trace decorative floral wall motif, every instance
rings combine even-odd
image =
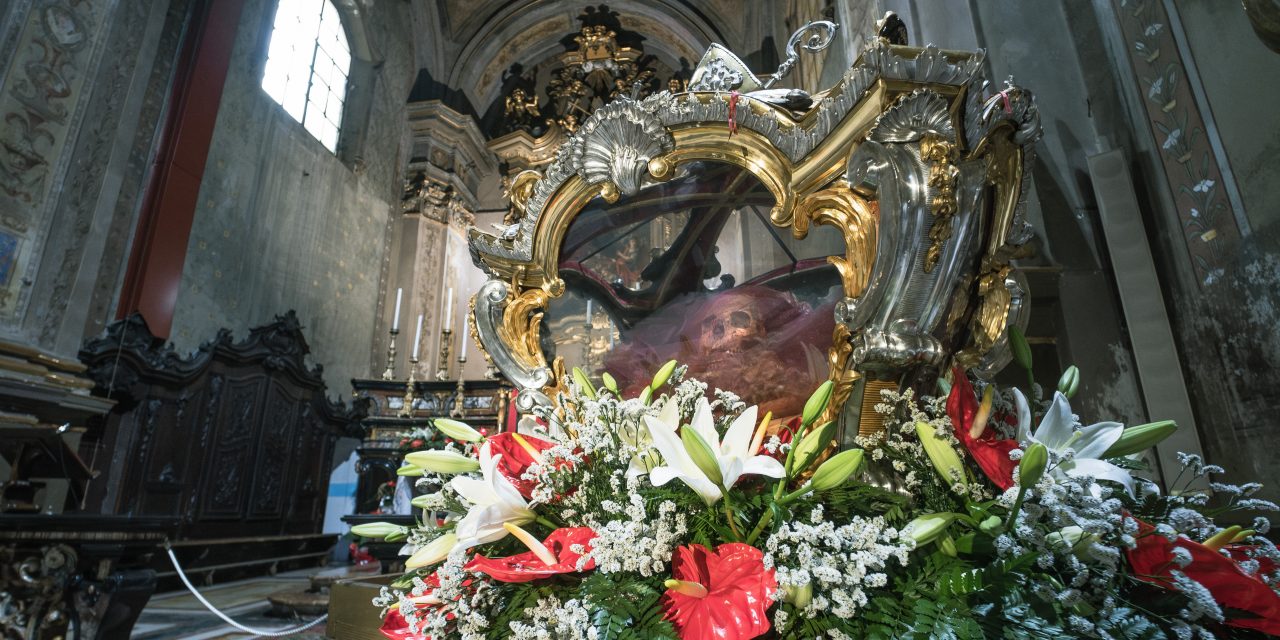
[[[1177,207],[1185,241],[1201,288],[1211,287],[1223,276],[1236,251],[1241,235],[1225,193],[1217,159],[1206,135],[1206,124],[1189,86],[1186,69],[1170,28],[1166,8],[1157,0],[1115,0],[1127,56],[1143,90],[1143,103],[1156,141],[1160,148],[1161,161]]]

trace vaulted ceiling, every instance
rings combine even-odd
[[[694,65],[711,42],[723,43],[746,57],[768,48],[767,58],[776,55],[778,37],[784,42],[788,29],[785,14],[795,12],[797,0],[754,2],[746,5],[738,0],[615,0],[603,3],[538,0],[413,0],[421,66],[437,81],[462,92],[479,112],[499,98],[503,75],[514,63],[528,69],[565,50],[564,41],[581,30],[580,16],[586,11],[607,10],[617,13],[624,28],[644,36],[643,50],[673,69]]]

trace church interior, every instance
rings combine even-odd
[[[1073,2],[854,0],[7,0],[0,15],[0,638],[585,638],[1018,637],[1040,626],[1049,637],[1246,638],[1280,636],[1280,558],[1266,517],[1280,491],[1280,295],[1280,8],[1277,0],[1082,0]],[[914,536],[892,563],[870,550],[832,552],[839,585],[786,555],[824,537],[850,545],[874,523],[882,546]],[[626,546],[666,553],[655,569],[627,569]],[[1058,500],[1114,515],[1052,521]],[[765,558],[726,579],[731,544]],[[633,440],[606,445],[590,439],[602,423]],[[894,601],[936,604],[908,622]],[[921,618],[956,621],[951,631],[920,631]],[[942,452],[916,430],[937,423]]]

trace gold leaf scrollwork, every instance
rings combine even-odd
[[[509,180],[509,184],[506,188],[506,194],[510,201],[511,207],[504,217],[503,224],[511,225],[525,218],[528,200],[532,197],[534,185],[543,176],[540,172],[531,169],[522,171]]]
[[[531,288],[517,294],[519,278],[515,278],[508,303],[503,312],[502,324],[497,329],[500,340],[510,348],[512,356],[524,367],[531,370],[546,367],[546,362],[538,342],[541,321],[544,315],[550,294],[541,288]]]
[[[923,136],[920,142],[921,159],[929,163],[928,185],[935,191],[930,205],[934,220],[930,230],[930,245],[927,251],[924,266],[925,272],[931,272],[939,260],[944,243],[952,234],[952,218],[959,208],[956,190],[959,171],[955,164],[958,158],[958,150],[956,145],[937,134],[930,133]]]
[[[846,298],[858,298],[865,292],[876,255],[878,212],[876,204],[860,197],[852,191],[847,181],[839,180],[830,187],[804,198],[796,208],[791,224],[794,237],[804,240],[813,224],[833,226],[841,232],[845,245],[845,256],[829,256],[828,260],[839,272]],[[824,420],[836,420],[860,374],[847,366],[852,352],[851,333],[848,327],[838,322],[833,332],[832,343],[828,351],[830,378],[835,384]]]
[[[969,346],[956,354],[956,361],[966,367],[975,366],[984,354],[992,348],[1004,330],[1012,298],[1005,284],[1005,280],[1012,268],[1004,251],[995,255],[984,258],[978,279],[977,293],[979,302],[970,322],[971,335]]]
[[[845,242],[845,257],[829,256],[828,261],[835,266],[841,278],[846,298],[858,298],[865,291],[876,255],[878,212],[876,205],[863,199],[853,192],[847,181],[839,180],[831,187],[815,193],[802,200],[796,208],[792,223],[793,236],[799,240],[805,239],[812,224],[833,226],[840,231]]]

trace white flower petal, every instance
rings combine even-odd
[[[489,505],[498,502],[498,497],[494,494],[489,485],[482,480],[470,477],[454,477],[449,483],[451,488],[467,501],[475,505]]]
[[[679,426],[680,414],[678,404],[674,397],[669,397],[663,404],[659,411],[657,420],[666,425],[671,429],[675,429]]]
[[[742,471],[742,475],[761,475],[773,478],[780,478],[785,476],[785,466],[777,460],[769,456],[753,456],[744,460]]]
[[[1105,453],[1121,436],[1124,430],[1124,426],[1116,422],[1102,422],[1081,428],[1081,435],[1072,445],[1076,452],[1076,458],[1087,458],[1100,459]]]
[[[744,411],[735,419],[727,430],[720,447],[720,452],[725,455],[729,455],[744,458],[751,454],[748,450],[757,425],[758,415],[758,410],[756,406],[751,406]],[[729,486],[727,480],[725,486]]]
[[[1066,397],[1060,392],[1055,392],[1055,396],[1049,408],[1032,438],[1042,443],[1047,447],[1055,451],[1060,451],[1068,446],[1075,431],[1075,425],[1072,412]]]
[[[705,397],[698,399],[693,419],[690,425],[706,442],[714,451],[720,451],[720,438],[714,427],[714,422],[710,406]]]
[[[1060,470],[1070,476],[1077,477],[1087,477],[1099,480],[1109,480],[1123,485],[1127,493],[1133,496],[1133,478],[1127,471],[1106,461],[1094,459],[1075,459],[1064,463],[1059,466]]]
[[[653,468],[649,473],[650,481],[654,486],[662,486],[674,479],[681,477],[683,474],[673,467],[669,466],[661,466]]]
[[[1016,407],[1018,423],[1016,436],[1018,441],[1026,444],[1031,438],[1030,431],[1032,418],[1029,406],[1025,396],[1016,388],[1012,388]]]
[[[719,467],[721,471],[722,481],[722,485],[726,488],[732,487],[743,473],[743,459],[735,456],[727,456],[718,459]]]

